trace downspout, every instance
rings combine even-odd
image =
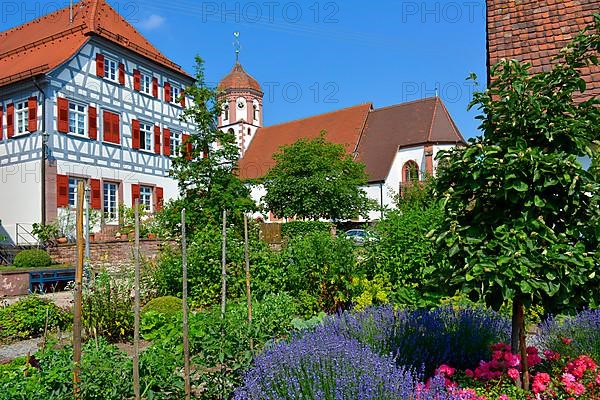
[[[46,131],[46,123],[45,119],[46,115],[46,97],[45,93],[39,84],[36,78],[34,76],[33,82],[36,87],[41,93],[42,101],[41,113],[42,119],[41,133],[42,137],[41,162],[41,223],[46,224],[46,178],[47,143],[48,137]]]

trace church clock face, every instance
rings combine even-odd
[[[244,102],[240,101],[239,101],[237,105],[239,109],[244,109],[245,105]]]

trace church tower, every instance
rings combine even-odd
[[[243,155],[259,128],[263,126],[263,115],[262,111],[263,95],[260,85],[257,80],[246,72],[239,61],[236,51],[236,62],[229,74],[222,79],[218,86],[218,90],[220,94],[219,100],[222,102],[222,112],[218,121],[218,128],[225,132],[226,131],[232,132],[235,136],[242,155]]]

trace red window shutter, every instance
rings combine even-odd
[[[14,104],[12,103],[7,105],[7,138],[12,138],[14,134]]]
[[[192,154],[193,148],[192,143],[190,139],[190,135],[186,134],[182,134],[182,142],[185,147],[184,148],[184,155],[187,160],[191,160],[192,158]]]
[[[154,127],[154,146],[155,154],[161,154],[161,137],[160,128],[157,124]]]
[[[180,104],[182,107],[186,107],[185,91],[183,89],[181,92]]]
[[[103,141],[107,141],[108,142],[112,141],[112,123],[111,125],[112,120],[112,116],[110,112],[104,110],[103,115]]]
[[[117,114],[112,114],[112,130],[111,128],[112,134],[112,143],[119,144],[120,144],[120,116]]]
[[[69,187],[69,181],[68,176],[64,175],[56,175],[57,193],[57,207],[68,207],[69,205],[68,193]]]
[[[125,67],[123,63],[120,63],[118,68],[119,72],[119,82],[122,86],[123,85],[125,84]]]
[[[37,98],[38,97],[34,96],[33,97],[29,97],[28,102],[28,131],[31,132],[36,132],[37,130],[37,110],[38,106],[37,102]]]
[[[132,184],[132,190],[131,188],[132,194],[132,207],[135,205],[135,201],[138,200],[139,202],[140,194],[140,185],[138,184]]]
[[[152,93],[155,98],[158,98],[158,80],[155,76],[152,81]]]
[[[101,183],[99,179],[90,179],[91,195],[91,208],[94,209],[98,210],[102,208],[101,205],[102,204],[101,197]]]
[[[3,107],[4,106],[0,105],[0,141],[3,140]]]
[[[64,133],[68,133],[69,129],[69,123],[68,119],[69,109],[69,103],[67,99],[63,98],[57,98],[57,111],[58,109],[57,118],[57,128],[59,132]]]
[[[169,156],[171,155],[170,142],[170,129],[168,128],[164,128],[163,133],[163,155],[165,156]]]
[[[97,53],[96,56],[96,75],[99,77],[104,77],[104,70],[105,58],[103,54]]]
[[[166,82],[164,85],[164,98],[165,102],[170,102],[172,101],[171,94],[171,87],[170,83]]]
[[[88,135],[90,139],[96,140],[97,138],[97,112],[96,108],[92,106],[88,106]]]
[[[140,71],[136,69],[136,70],[133,71],[134,83],[134,90],[139,91],[141,90],[141,75]]]
[[[162,209],[164,200],[164,192],[162,187],[155,187],[155,197],[156,201],[155,206],[155,211],[159,211]]]
[[[140,123],[139,121],[134,119],[133,121],[132,119],[132,148],[135,149],[139,149],[140,147]]]

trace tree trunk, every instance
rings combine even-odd
[[[519,348],[519,332],[520,328],[519,313],[521,301],[517,296],[513,299],[512,310],[512,316],[511,347],[511,353],[518,354]]]
[[[512,316],[511,347],[511,352],[514,354],[521,354],[521,385],[524,390],[529,390],[529,375],[527,359],[526,342],[525,317],[524,316],[524,306],[522,300],[517,296],[513,299]]]

